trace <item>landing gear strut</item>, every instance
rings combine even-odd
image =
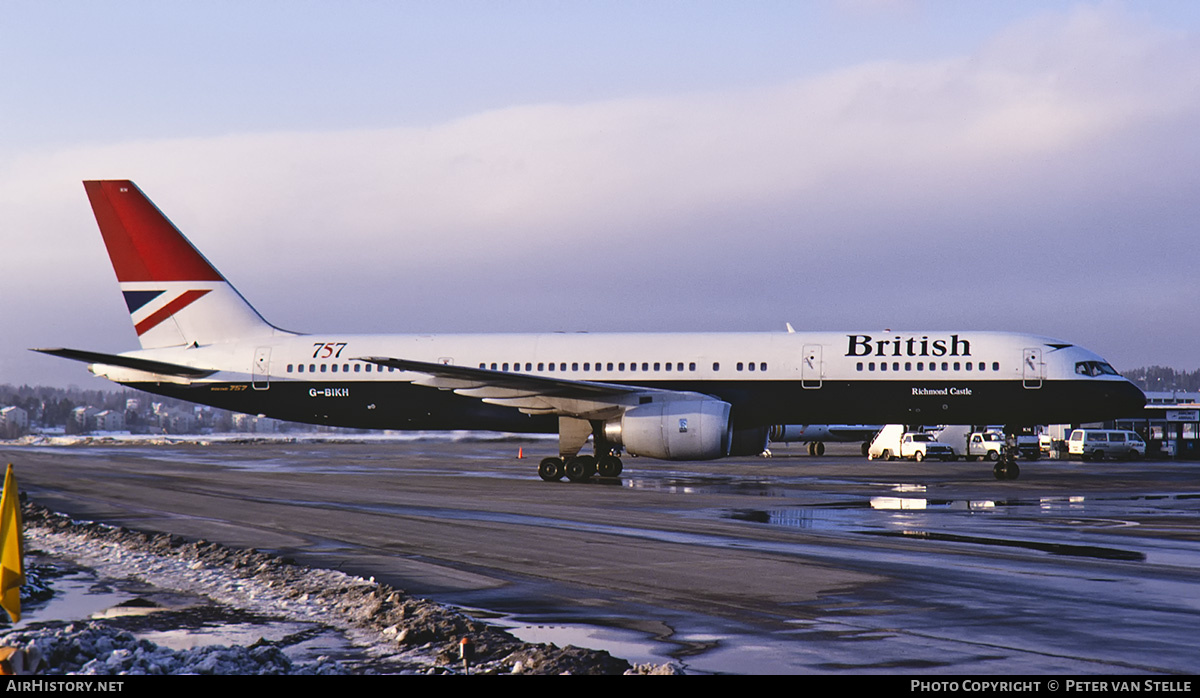
[[[1017,480],[1021,472],[1016,460],[1019,449],[1017,441],[1017,430],[1011,427],[1005,426],[1005,442],[995,463],[993,469],[994,476],[998,480]]]

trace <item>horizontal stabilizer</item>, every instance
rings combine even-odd
[[[99,364],[124,367],[156,374],[192,378],[202,378],[214,374],[217,370],[194,367],[134,357],[63,348],[34,348],[33,351],[92,364]]]

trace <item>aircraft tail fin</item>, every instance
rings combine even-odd
[[[234,288],[131,181],[124,180],[84,181],[87,193],[141,345],[144,349],[174,346],[203,345],[234,340],[288,334],[267,323]]]

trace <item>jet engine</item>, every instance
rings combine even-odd
[[[686,399],[647,403],[630,409],[621,416],[605,423],[604,434],[608,441],[621,446],[631,454],[667,460],[706,460],[724,457],[729,453],[731,433],[729,427],[730,404],[713,398]]]

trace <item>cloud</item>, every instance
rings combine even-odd
[[[1196,261],[1169,255],[1155,269],[1129,256],[1131,244],[1173,246],[1186,241],[1196,214],[1194,125],[1200,116],[1200,60],[1194,37],[1150,27],[1112,10],[1082,7],[1064,15],[1045,15],[1009,29],[970,55],[920,62],[872,62],[782,84],[735,90],[566,104],[532,104],[478,113],[427,128],[251,134],[104,144],[19,156],[0,172],[6,250],[25,261],[5,282],[6,288],[44,286],[47,278],[72,279],[46,292],[43,312],[61,311],[63,298],[97,293],[98,242],[78,179],[132,177],[269,318],[285,326],[377,330],[382,306],[401,330],[544,329],[767,329],[794,320],[797,308],[833,327],[862,322],[986,326],[979,307],[1022,308],[1003,316],[1035,326],[1089,332],[1048,307],[1048,298],[1122,302],[1107,269],[1115,251],[1126,259],[1119,276],[1164,275],[1186,299],[1200,300],[1190,273]],[[1150,216],[1155,227],[1127,229]]]

